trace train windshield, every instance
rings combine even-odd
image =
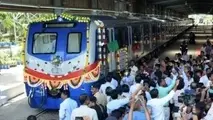
[[[67,52],[70,53],[80,53],[81,51],[81,44],[82,34],[80,33],[69,33],[68,37],[68,41]]]
[[[49,53],[49,54],[57,52],[56,51],[56,46],[57,34],[55,33],[36,33],[34,34],[33,43],[33,53],[36,54],[42,54]]]

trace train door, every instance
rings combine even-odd
[[[149,30],[150,32],[149,25],[150,24],[146,23],[143,25],[143,33],[144,39],[143,43],[144,47],[142,48],[144,48],[144,52],[148,51],[150,48],[150,35],[148,34],[150,34]]]
[[[149,23],[149,40],[150,44],[149,42],[149,48],[152,49],[153,47],[153,42],[151,41],[153,41],[152,28],[152,23]]]
[[[141,50],[143,55],[144,51],[144,43],[143,42],[145,38],[144,35],[144,28],[143,23],[140,27],[141,31]]]
[[[132,39],[132,27],[131,26],[127,26],[128,32],[128,54],[129,56],[128,57],[130,60],[133,59],[134,55],[133,56],[132,46],[133,42]]]
[[[109,72],[111,72],[115,70],[116,70],[116,63],[115,56],[116,58],[115,53],[116,52],[109,52],[108,57],[109,68]],[[108,33],[108,41],[109,43],[114,41],[115,39],[114,28],[109,28],[107,29]]]
[[[132,28],[132,41],[133,45],[132,48],[134,55],[134,57],[139,58],[142,56],[143,52],[143,39],[142,35],[143,37],[142,31],[143,33],[143,29],[142,25],[133,25]]]

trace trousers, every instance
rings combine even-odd
[[[168,107],[164,107],[165,119],[166,120],[170,120],[170,108]]]

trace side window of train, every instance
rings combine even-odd
[[[55,53],[56,51],[56,46],[57,34],[55,33],[36,33],[34,34],[33,43],[33,53],[36,54],[40,54],[44,53],[42,54],[49,53]]]
[[[128,29],[125,27],[119,27],[115,28],[115,40],[117,40],[120,48],[125,47],[123,46],[128,45]]]
[[[67,52],[70,53],[80,53],[81,51],[81,46],[82,34],[80,33],[69,33],[68,37],[68,41]]]

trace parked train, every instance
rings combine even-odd
[[[151,23],[125,24],[112,25],[105,23],[105,20],[98,20],[86,17],[71,16],[63,13],[61,16],[54,16],[50,19],[40,21],[31,23],[28,28],[28,35],[25,42],[24,61],[25,61],[24,78],[29,105],[33,108],[54,109],[58,109],[61,102],[60,95],[60,90],[65,89],[69,90],[73,99],[78,101],[80,93],[86,93],[91,95],[90,87],[94,82],[98,81],[101,76],[105,76],[109,72],[117,70],[124,70],[127,68],[129,60],[136,58],[140,58],[145,53],[155,47],[156,47],[155,43],[159,43],[163,42],[163,39],[168,39],[166,33],[173,29],[174,36],[178,34],[178,32],[182,31],[187,28],[186,24],[190,24],[188,22],[174,23],[162,23],[156,22],[155,24]]]

